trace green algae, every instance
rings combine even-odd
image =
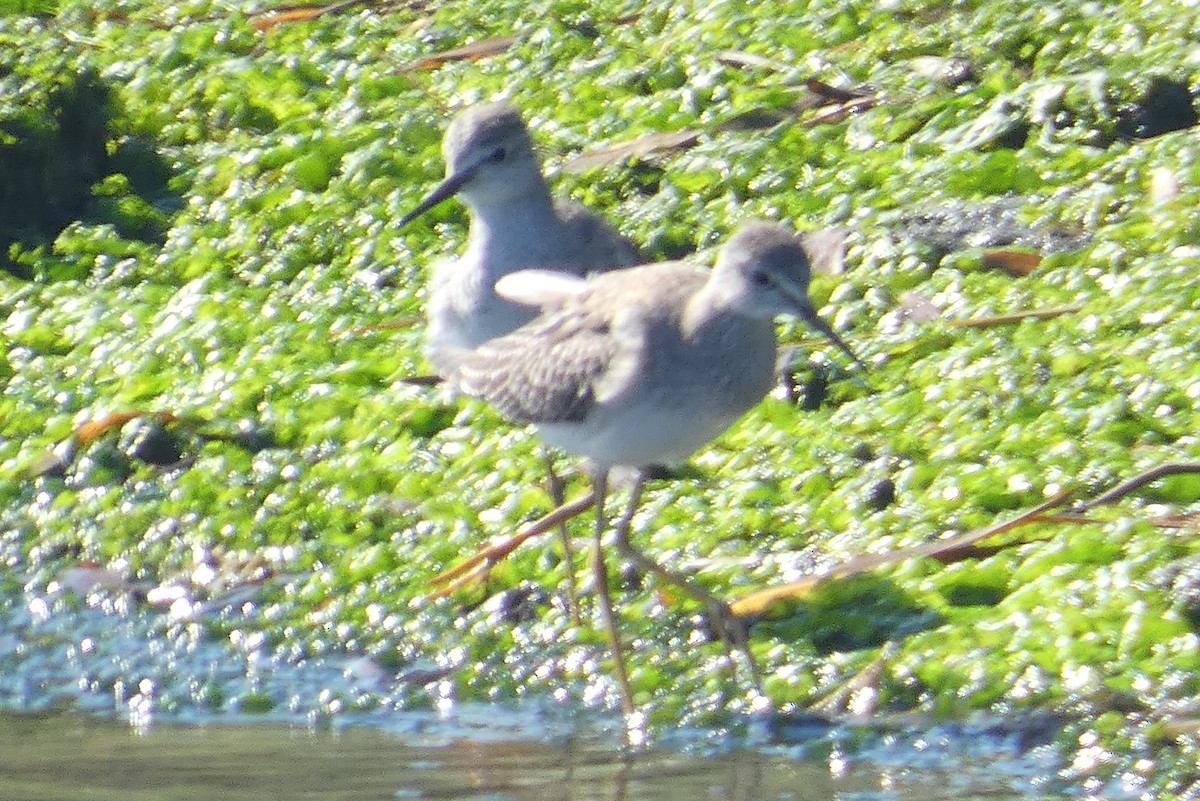
[[[997,522],[1066,487],[1090,495],[1153,465],[1190,459],[1195,449],[1198,206],[1195,128],[1136,139],[1137,110],[1164,80],[1195,86],[1194,11],[1132,2],[1099,13],[1083,4],[784,4],[765,16],[738,4],[500,3],[445,3],[428,13],[365,9],[256,31],[246,6],[194,3],[165,12],[130,1],[101,14],[64,2],[52,18],[9,16],[0,21],[0,78],[21,90],[0,104],[0,157],[37,147],[40,180],[76,197],[67,216],[9,233],[11,269],[0,275],[0,331],[9,357],[0,364],[0,554],[19,581],[5,592],[42,591],[79,560],[119,566],[150,586],[189,576],[203,553],[234,583],[262,577],[262,559],[286,579],[263,584],[250,615],[208,624],[213,639],[257,632],[263,648],[292,659],[343,651],[397,664],[430,658],[452,666],[457,697],[476,700],[539,693],[603,671],[602,640],[589,626],[577,631],[556,599],[567,573],[554,547],[528,547],[500,566],[487,586],[448,600],[426,601],[429,577],[549,506],[535,443],[484,409],[399,380],[423,372],[420,323],[369,331],[388,321],[420,320],[427,265],[462,246],[463,211],[448,203],[402,235],[390,226],[440,175],[439,137],[451,109],[504,92],[526,110],[551,168],[593,145],[686,128],[702,132],[693,150],[555,178],[557,187],[601,209],[658,259],[710,248],[746,217],[777,216],[807,230],[849,225],[845,274],[814,280],[822,311],[873,365],[866,380],[834,368],[814,409],[771,398],[694,460],[695,474],[654,484],[636,521],[640,544],[727,595],[748,592],[819,566]],[[958,716],[981,710],[1052,708],[1098,718],[1115,770],[1140,757],[1172,764],[1159,789],[1181,790],[1194,742],[1146,743],[1164,708],[1188,709],[1199,695],[1195,614],[1160,571],[1197,556],[1187,530],[1154,525],[1157,514],[1189,512],[1200,496],[1195,477],[1176,476],[1079,524],[1038,525],[993,553],[950,564],[916,560],[822,589],[755,627],[752,639],[776,705],[806,707],[873,663],[886,648],[879,706]],[[652,589],[624,576],[625,630],[636,652],[633,681],[654,720],[706,721],[746,703],[686,605],[662,607]],[[1017,194],[1024,223],[1083,236],[1020,280],[986,268],[968,245],[945,252],[904,238],[899,218],[947,205],[1005,200]],[[38,468],[81,422],[140,407],[176,413],[192,422],[165,426],[183,460],[167,466],[137,456],[121,431],[83,446],[59,472]],[[822,125],[788,121],[808,79],[868,84],[881,94],[874,108]],[[81,106],[96,167],[73,181],[61,173],[61,109]],[[517,42],[499,57],[407,70],[434,51],[513,32]],[[950,53],[969,60],[974,78],[950,87],[914,73],[911,58]],[[1078,312],[994,328],[955,328],[950,321],[1065,305]],[[906,291],[926,296],[942,315],[929,323],[888,321]],[[785,115],[761,131],[722,127],[745,113]],[[1178,181],[1177,194],[1155,201],[1149,187],[1164,170]],[[736,66],[717,57],[728,49],[765,57],[766,66]],[[886,478],[897,488],[891,505],[871,506],[872,488]],[[283,701],[249,689],[243,708],[268,709]],[[7,208],[55,198],[35,193],[2,198]],[[491,603],[519,590],[524,603]]]

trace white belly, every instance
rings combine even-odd
[[[682,462],[707,442],[721,434],[744,414],[744,410],[736,413],[715,413],[710,410],[699,414],[692,410],[661,408],[634,408],[616,419],[614,414],[602,411],[579,423],[555,423],[538,425],[538,433],[544,441],[566,452],[584,457],[603,467],[619,465],[639,467],[657,464],[676,464]]]

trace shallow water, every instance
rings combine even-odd
[[[93,801],[155,799],[316,799],[471,799],[479,801],[519,801],[523,799],[650,799],[660,801],[814,799],[870,800],[1048,798],[1045,776],[1054,774],[1051,762],[1032,754],[1016,755],[998,741],[981,752],[978,741],[958,753],[958,760],[938,757],[929,740],[897,742],[868,756],[844,758],[829,750],[824,758],[802,757],[773,748],[736,748],[710,753],[694,747],[628,752],[614,746],[604,732],[546,732],[544,737],[519,736],[501,725],[489,729],[481,711],[470,719],[433,724],[427,717],[415,722],[401,715],[391,731],[374,726],[311,727],[270,724],[153,725],[142,730],[125,724],[77,717],[10,715],[0,717],[0,799]]]
[[[629,751],[618,717],[594,705],[529,698],[508,704],[465,703],[440,690],[423,699],[405,684],[346,655],[294,660],[272,653],[239,652],[233,639],[173,635],[154,611],[43,603],[37,598],[20,604],[0,602],[0,710],[0,775],[0,800],[217,799],[473,799],[495,801],[530,799],[770,800],[775,799],[915,800],[1052,798],[1077,795],[1077,787],[1061,777],[1068,762],[1055,743],[1061,722],[1053,718],[994,719],[944,725],[920,718],[875,719],[870,726],[782,712],[752,720],[730,714],[726,728],[654,724],[650,749]],[[269,707],[249,714],[245,698],[270,699]]]

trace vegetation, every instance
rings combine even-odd
[[[391,226],[441,175],[440,133],[456,108],[504,94],[524,109],[551,168],[598,147],[661,132],[697,131],[695,143],[556,176],[556,188],[602,211],[658,259],[708,251],[744,219],[766,215],[811,231],[846,227],[845,271],[813,282],[822,312],[873,366],[865,378],[803,342],[795,369],[801,403],[773,396],[694,461],[690,475],[654,484],[636,523],[642,546],[731,598],[853,559],[999,523],[1068,488],[1082,500],[1152,467],[1194,459],[1200,391],[1195,342],[1200,325],[1200,150],[1194,109],[1200,9],[1176,3],[809,2],[772,4],[769,14],[743,3],[512,2],[342,6],[327,13],[276,14],[239,3],[63,2],[8,5],[0,24],[0,394],[0,615],[44,602],[50,618],[82,606],[141,621],[163,649],[227,643],[282,668],[334,656],[365,657],[404,678],[398,688],[327,690],[297,700],[266,679],[225,685],[217,674],[156,675],[162,708],[335,710],[540,695],[612,700],[602,637],[571,622],[560,599],[567,571],[552,540],[517,551],[480,587],[443,600],[428,597],[432,575],[549,508],[536,442],[486,410],[402,380],[427,369],[421,355],[423,284],[430,262],[461,248],[465,214],[450,202],[402,233]],[[785,713],[870,687],[869,710],[954,718],[1051,712],[1064,718],[1063,746],[1092,748],[1070,776],[1098,793],[1113,776],[1158,793],[1182,795],[1194,783],[1200,676],[1200,549],[1193,536],[1200,479],[1184,473],[1151,483],[1113,504],[1015,529],[950,557],[909,559],[817,587],[769,610],[751,634],[773,704]],[[625,575],[623,626],[636,654],[632,682],[653,721],[710,724],[749,704],[686,603]],[[23,650],[0,656],[8,671],[73,637],[17,627]],[[510,35],[474,59],[431,55]],[[61,590],[80,569],[96,570],[77,597]],[[133,687],[143,678],[135,661],[116,674]]]

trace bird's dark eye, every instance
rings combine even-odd
[[[769,286],[771,283],[771,278],[767,273],[755,271],[751,276],[751,280],[756,286],[763,287]]]
[[[507,152],[505,148],[501,147],[494,150],[492,154],[491,159],[496,162],[501,162],[505,160],[507,156]]]

